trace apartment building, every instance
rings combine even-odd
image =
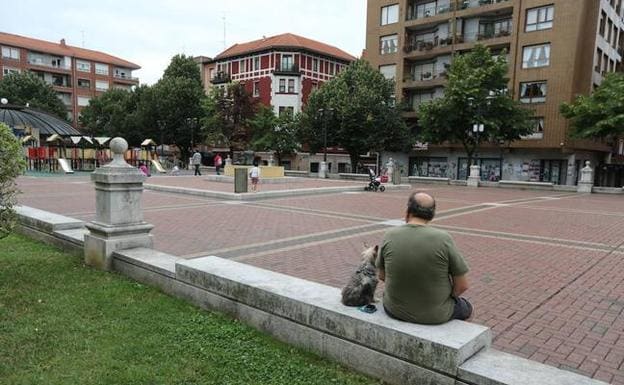
[[[25,71],[31,71],[53,87],[62,101],[67,107],[67,117],[74,127],[78,127],[78,118],[83,107],[88,105],[90,99],[112,88],[129,89],[139,83],[139,79],[132,76],[132,71],[140,69],[138,65],[117,57],[101,52],[67,45],[64,39],[57,43],[6,33],[0,31],[0,79],[11,73]]]
[[[519,180],[551,182],[557,184],[576,184],[580,168],[589,159],[594,165],[609,163],[618,146],[604,141],[573,140],[568,137],[569,123],[559,112],[560,103],[572,101],[578,94],[588,94],[599,85],[606,73],[619,70],[622,64],[624,41],[624,25],[622,0],[368,0],[367,17],[366,58],[388,78],[396,79],[396,97],[407,103],[406,119],[417,126],[419,105],[444,95],[445,71],[455,56],[469,51],[478,43],[489,47],[494,55],[506,55],[509,65],[509,93],[534,111],[534,133],[510,145],[484,144],[479,152],[479,162],[483,180]],[[463,179],[467,178],[467,158],[461,146],[454,144],[439,146],[421,144],[408,154],[392,154],[405,165],[410,175]]]
[[[313,90],[332,78],[350,63],[355,60],[353,56],[338,48],[294,34],[286,33],[249,42],[234,45],[219,54],[211,60],[205,60],[203,56],[195,59],[203,68],[202,79],[208,79],[203,83],[207,92],[213,87],[222,87],[231,82],[242,82],[250,93],[262,103],[273,108],[276,114],[293,114],[301,111]]]

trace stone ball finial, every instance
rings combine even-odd
[[[111,150],[113,154],[124,154],[128,148],[128,144],[126,140],[124,138],[120,137],[116,137],[111,140],[109,145]]]
[[[589,160],[588,159],[585,163],[586,168],[587,167],[590,167],[591,164]]]

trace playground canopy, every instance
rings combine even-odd
[[[28,107],[6,104],[8,105],[0,105],[0,122],[7,124],[10,128],[22,131],[28,128],[35,129],[41,137],[49,137],[55,134],[64,137],[81,135],[81,132],[62,119],[42,111]]]

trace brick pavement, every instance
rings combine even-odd
[[[624,258],[624,197],[608,195],[579,195],[556,192],[487,188],[472,189],[452,186],[422,185],[414,188],[428,191],[437,198],[439,219],[433,223],[450,231],[471,266],[469,298],[475,303],[475,321],[490,326],[495,334],[494,346],[505,351],[617,384],[624,384],[624,269],[621,262]],[[347,193],[275,199],[244,203],[146,191],[143,200],[146,220],[156,226],[153,232],[157,249],[186,257],[213,254],[341,288],[357,264],[363,245],[379,243],[385,230],[384,220],[403,218],[408,191],[377,193]],[[20,178],[19,184],[24,193],[19,200],[24,204],[89,220],[94,212],[94,189],[85,177]],[[230,191],[231,185],[188,177],[151,177],[149,182],[187,187]],[[321,187],[361,183],[308,179],[299,184],[267,185],[272,189]]]

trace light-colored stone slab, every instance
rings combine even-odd
[[[483,326],[460,321],[454,321],[435,326],[406,323],[392,319],[385,314],[380,304],[378,313],[366,314],[354,308],[341,305],[339,289],[212,256],[181,261],[176,264],[176,279],[233,300],[291,320],[298,323],[379,351],[426,368],[454,375],[458,366],[478,351],[490,345],[491,337],[490,330]]]
[[[54,235],[68,241],[73,242],[79,245],[84,245],[84,237],[89,231],[85,228],[76,229],[64,230],[54,232]]]
[[[504,188],[514,188],[531,189],[550,190],[554,189],[554,183],[542,182],[516,181],[508,180],[501,180],[498,182],[498,186]]]
[[[55,231],[80,228],[84,227],[84,222],[76,219],[53,213],[26,206],[16,206],[15,210],[22,225],[27,226],[46,232],[51,233]]]
[[[489,349],[474,356],[459,367],[458,378],[463,381],[481,385],[526,385],[530,384],[549,385],[604,385],[604,382],[529,360],[493,349]]]
[[[139,267],[156,272],[163,275],[175,278],[175,265],[181,258],[148,248],[136,248],[134,249],[130,249],[118,251],[113,254],[114,258]]]
[[[450,180],[449,178],[427,177],[413,176],[409,176],[408,179],[410,183],[434,184],[450,184]]]

